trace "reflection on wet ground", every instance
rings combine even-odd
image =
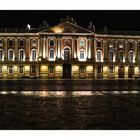
[[[64,129],[62,130],[77,129],[90,129],[99,130],[104,129],[102,130],[111,129],[140,129],[140,96],[139,91],[134,90],[132,91],[128,91],[124,90],[120,91],[28,91],[17,91],[13,90],[9,91],[5,90],[6,91],[0,91],[0,129],[17,129],[15,130],[24,129],[49,129],[53,130],[55,129],[59,130]]]
[[[140,94],[140,91],[0,91],[0,94],[20,94],[18,95],[22,94],[20,95],[33,96],[48,97],[75,97],[86,96],[101,95],[111,95],[109,96],[113,95],[128,94]]]

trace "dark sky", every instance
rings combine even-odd
[[[104,29],[102,28],[106,25],[108,29],[115,30],[139,30],[140,32],[140,11],[105,11],[101,10],[97,11],[91,10],[93,11],[88,10],[84,11],[73,11],[75,10],[67,11],[54,11],[56,10],[48,11],[42,11],[44,10],[38,11],[32,11],[34,10],[29,11],[25,10],[27,11],[0,11],[0,27],[26,27],[26,24],[30,23],[31,27],[37,27],[41,24],[43,20],[46,20],[49,24],[51,26],[55,25],[59,23],[61,17],[64,17],[68,15],[72,17],[76,20],[77,24],[83,27],[87,27],[89,22],[92,21],[94,24],[96,29]]]

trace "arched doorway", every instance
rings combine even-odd
[[[69,60],[71,57],[71,51],[70,46],[69,48],[68,46],[64,48],[64,60]]]
[[[120,66],[118,70],[118,77],[120,78],[124,78],[124,66]]]
[[[128,78],[133,78],[134,72],[134,67],[133,66],[129,66],[128,71]]]

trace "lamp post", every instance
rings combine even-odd
[[[38,60],[39,64],[39,79],[40,77],[40,66],[41,58],[39,56]]]

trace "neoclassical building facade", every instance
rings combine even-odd
[[[14,29],[6,28],[1,28],[0,31],[0,78],[32,78],[36,77],[50,79],[48,78],[57,79],[67,78],[76,79],[93,79],[102,78],[106,79],[113,78],[124,78],[124,79],[136,77],[140,75],[140,32],[125,32],[102,30],[104,31],[96,31],[92,24],[86,29],[77,25],[73,18],[65,18],[57,25],[52,27],[48,27],[48,25],[45,21],[39,28],[32,28],[28,25],[25,29],[18,28]]]

